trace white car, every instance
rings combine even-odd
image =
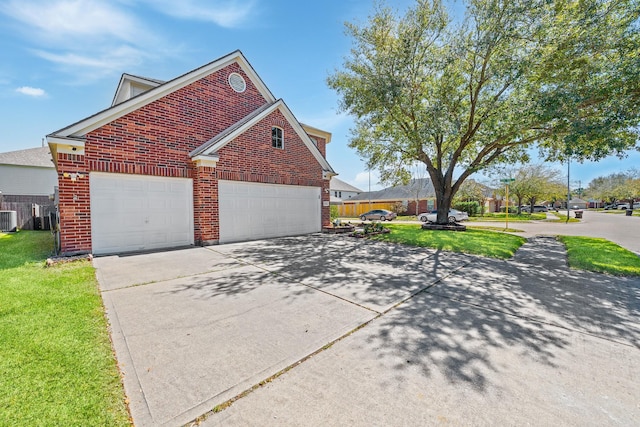
[[[454,209],[450,209],[448,219],[450,223],[464,221],[469,220],[469,215],[465,212]],[[437,210],[433,210],[427,213],[422,213],[418,215],[418,219],[423,222],[436,222],[437,218]]]

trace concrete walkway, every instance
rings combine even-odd
[[[640,424],[640,280],[573,271],[566,267],[564,248],[552,238],[536,238],[524,245],[513,260],[505,261],[378,243],[339,236],[316,235],[126,257],[95,258],[117,354],[136,425],[182,425],[207,414],[203,425],[378,425],[491,424],[636,425]],[[209,412],[267,379],[268,383],[245,395],[219,413]],[[183,278],[172,277],[172,263]]]
[[[564,235],[598,237],[612,241],[640,256],[640,216],[627,217],[622,213],[613,213],[584,210],[581,222],[573,223],[540,221],[522,222],[509,222],[509,228],[522,230],[524,232],[512,233],[525,237],[534,237],[538,235]],[[504,227],[504,222],[474,222],[466,223],[472,226]],[[559,219],[566,219],[566,211],[561,211],[556,214]],[[553,212],[548,216],[557,216]]]

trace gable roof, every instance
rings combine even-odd
[[[208,141],[189,153],[190,157],[203,156],[208,156],[215,157],[218,151],[234,139],[276,110],[279,110],[285,117],[294,130],[322,167],[324,171],[333,175],[337,175],[314,143],[282,99],[280,99],[275,102],[270,104],[265,104],[252,112]]]
[[[378,191],[370,192],[364,192],[349,199],[349,201],[360,200],[414,200],[417,194],[420,199],[435,197],[435,191],[430,179],[431,178],[422,178],[420,179],[413,179],[409,184],[390,187]]]
[[[233,63],[238,63],[242,69],[269,104],[275,102],[275,98],[239,49],[235,51],[212,62],[159,85],[139,95],[112,106],[80,121],[47,135],[47,141],[56,143],[55,138],[71,138],[82,140],[87,133],[100,127],[184,87]]]
[[[363,191],[333,176],[330,182],[330,190],[333,191],[340,191],[351,192],[362,193]]]
[[[11,165],[26,166],[39,167],[54,168],[54,164],[52,158],[49,147],[36,147],[38,148],[33,148],[8,152],[0,153],[0,164]]]

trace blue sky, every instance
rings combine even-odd
[[[373,7],[373,0],[327,0],[321,1],[249,0],[0,0],[0,113],[1,121],[0,152],[37,147],[45,135],[102,110],[110,105],[121,74],[125,72],[164,80],[168,80],[214,60],[237,49],[241,50],[276,97],[284,99],[299,121],[332,132],[333,138],[327,149],[327,158],[342,179],[366,191],[368,187],[368,174],[356,153],[348,147],[349,130],[353,123],[349,116],[337,113],[338,96],[326,86],[326,77],[341,65],[350,48],[350,41],[344,33],[344,21],[365,22]],[[598,163],[572,164],[571,181],[575,188],[580,180],[584,186],[595,177],[629,169],[640,164],[640,153],[631,151],[628,159],[622,160],[612,157]],[[414,1],[395,0],[389,3],[402,11]],[[376,174],[372,173],[372,189],[379,188]]]

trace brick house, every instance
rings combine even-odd
[[[330,142],[331,133],[299,123],[283,100],[274,97],[240,51],[236,51],[167,82],[124,74],[121,79],[111,107],[47,136],[58,175],[61,252],[66,254],[92,252],[96,254],[117,253],[193,245],[203,245],[318,232],[329,222],[329,180],[335,173],[326,160],[325,145]]]

